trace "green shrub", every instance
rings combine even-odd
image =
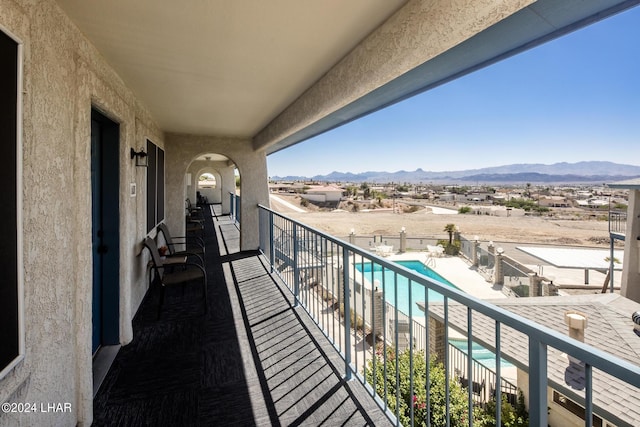
[[[501,413],[501,427],[525,427],[529,426],[529,417],[525,406],[523,393],[519,390],[517,401],[515,406],[507,402],[506,395],[502,394]],[[496,426],[496,420],[495,416],[496,410],[496,403],[495,398],[486,403],[486,408],[476,407],[474,411],[474,426],[485,427],[491,427]]]
[[[355,313],[353,309],[350,309],[350,318],[351,326],[354,330],[359,331],[365,332],[365,326],[364,319],[360,316]],[[344,303],[341,303],[339,309],[340,316],[345,317],[345,312]]]
[[[378,395],[384,397],[386,382],[387,395],[389,410],[395,414],[397,408],[400,422],[405,426],[410,425],[410,407],[414,407],[414,425],[419,426],[426,425],[427,410],[426,389],[426,364],[424,351],[414,351],[413,358],[413,395],[410,389],[410,351],[406,350],[398,355],[398,387],[400,399],[396,401],[396,363],[394,349],[387,347],[387,354],[386,379],[384,373],[384,367],[381,349],[377,350],[375,371],[373,367],[373,361],[368,361],[365,373],[368,382],[373,385],[373,378],[376,378],[375,385]],[[429,375],[430,393],[429,399],[430,415],[430,425],[434,427],[446,426],[445,370],[442,364],[431,358]],[[450,426],[454,427],[463,426],[468,426],[468,404],[466,391],[456,381],[449,381]]]
[[[459,208],[458,211],[459,214],[466,214],[471,212],[472,211],[471,207],[467,206],[463,206]]]
[[[529,292],[530,290],[528,285],[520,285],[509,288],[512,290],[513,294],[514,293],[520,297],[529,297]]]
[[[504,206],[513,208],[522,209],[526,212],[535,211],[533,212],[543,213],[551,211],[548,207],[538,205],[538,202],[527,199],[518,198],[514,199],[500,203]]]
[[[410,350],[405,350],[398,355],[397,370],[394,349],[381,344],[376,352],[374,369],[373,359],[368,361],[365,371],[366,381],[373,386],[375,376],[375,388],[378,395],[384,399],[386,389],[387,402],[390,412],[396,414],[403,425],[410,425],[410,407],[414,408],[414,426],[427,426],[426,364],[424,350],[413,352],[413,394],[410,388]],[[429,362],[429,424],[434,427],[447,426],[446,419],[445,371],[443,365],[435,357],[431,357]],[[468,426],[468,392],[457,381],[449,380],[449,410],[451,427]],[[513,405],[507,402],[506,395],[502,395],[501,416],[501,427],[524,427],[529,425],[529,419],[524,402],[524,395],[519,390],[517,402]],[[487,427],[496,425],[495,413],[496,409],[495,398],[483,406],[474,406],[473,415],[473,426]],[[383,356],[385,350],[387,355],[386,366],[386,377]],[[399,395],[399,401],[395,400],[397,391]],[[396,370],[398,379],[396,388]]]
[[[453,256],[457,256],[459,254],[461,247],[461,242],[458,240],[454,240],[451,244],[446,240],[441,239],[437,241],[437,245],[441,245],[444,249],[445,254]]]

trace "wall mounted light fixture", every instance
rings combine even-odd
[[[136,166],[141,167],[147,167],[148,165],[148,154],[143,150],[145,149],[141,147],[139,152],[135,152],[134,148],[131,148],[130,153],[131,159],[136,159]]]

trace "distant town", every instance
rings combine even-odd
[[[519,185],[486,186],[395,183],[378,184],[339,182],[329,183],[316,181],[290,182],[270,182],[269,186],[271,194],[295,194],[299,196],[303,206],[329,210],[338,209],[355,212],[364,210],[383,209],[392,209],[401,212],[414,212],[429,204],[440,204],[455,208],[460,213],[482,214],[499,216],[542,215],[559,215],[570,212],[574,215],[580,213],[591,216],[606,213],[610,210],[617,211],[626,211],[628,200],[628,190],[613,190],[604,185],[557,186],[525,184]]]
[[[595,185],[605,183],[611,183],[627,179],[640,177],[640,166],[616,163],[605,161],[582,161],[573,163],[563,162],[551,164],[514,164],[483,168],[452,171],[426,171],[420,168],[413,171],[407,171],[403,170],[394,172],[374,171],[357,173],[345,172],[332,172],[326,175],[306,176],[272,176],[271,180],[276,182],[295,181],[342,182],[361,183],[408,183],[421,185],[425,183],[447,185],[453,184],[458,185],[523,185],[527,183],[534,185]]]

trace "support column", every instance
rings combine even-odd
[[[429,317],[428,325],[429,329],[430,341],[428,344],[428,350],[430,355],[435,355],[439,361],[444,363],[445,357],[445,347],[447,343],[445,341],[445,327],[444,323],[432,317]]]
[[[624,257],[623,264],[624,266],[621,277],[621,295],[634,301],[640,302],[640,190],[630,190],[628,203],[627,216]]]
[[[382,291],[379,290],[379,281],[375,280],[373,292],[374,292],[373,305],[373,315],[372,324],[375,335],[376,342],[378,339],[378,337],[382,336],[384,331],[384,325],[383,321],[385,305],[384,304]]]
[[[537,275],[537,273],[529,273],[529,286],[530,290],[529,295],[531,297],[537,297],[543,295],[542,288],[542,277]]]
[[[504,285],[503,257],[503,252],[502,248],[496,249],[495,260],[494,276],[493,285]]]
[[[474,241],[472,242],[471,253],[471,258],[472,266],[477,267],[478,267],[479,264],[478,255],[480,247],[479,248],[480,244],[478,236],[474,236]]]

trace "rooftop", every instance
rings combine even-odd
[[[564,312],[574,309],[585,314],[589,323],[585,331],[585,343],[635,364],[640,360],[640,337],[634,330],[631,314],[640,309],[640,305],[617,294],[598,294],[577,296],[496,299],[489,302],[525,318],[567,335],[568,330],[564,320]],[[593,403],[598,413],[605,415],[612,421],[620,420],[621,424],[640,425],[640,395],[637,388],[606,374],[593,370]],[[583,399],[584,379],[584,368],[570,362],[566,355],[549,347],[548,364],[548,374],[550,385],[580,403]],[[501,347],[502,357],[510,361],[523,370],[528,371],[529,350],[528,346],[529,340],[527,336],[505,326],[501,331]],[[473,322],[473,333],[475,340],[491,350],[495,350],[495,321],[475,312]],[[466,333],[467,315],[466,307],[453,303],[449,303],[449,325],[460,333]],[[429,310],[437,317],[442,318],[442,305],[432,304]]]
[[[640,178],[633,178],[635,179],[631,179],[617,182],[608,184],[609,188],[624,189],[632,189],[636,190],[640,189]]]

